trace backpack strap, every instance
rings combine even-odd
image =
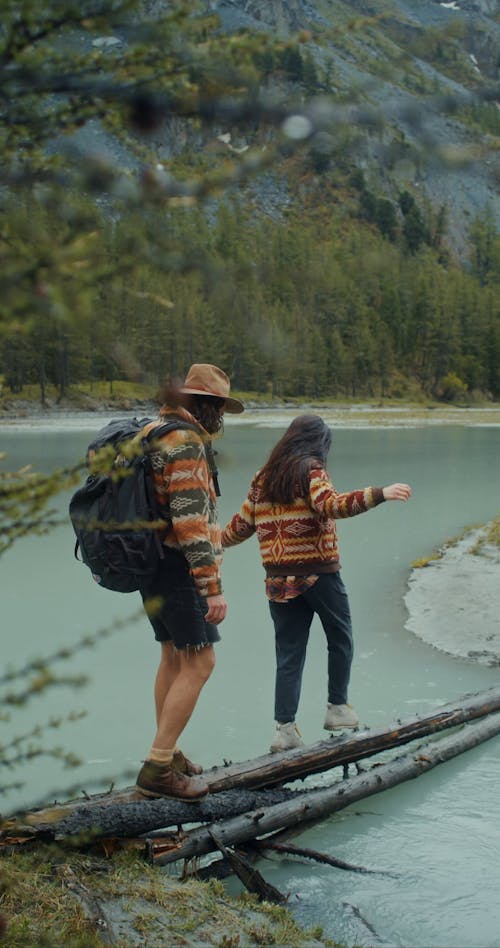
[[[220,486],[218,480],[218,471],[215,460],[215,452],[210,441],[205,444],[205,454],[214,485],[215,493],[217,497],[221,496]]]

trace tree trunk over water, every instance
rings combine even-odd
[[[430,742],[413,752],[386,763],[372,765],[370,770],[331,786],[302,793],[299,798],[270,807],[248,812],[241,816],[226,820],[211,827],[200,827],[192,831],[175,850],[151,857],[154,864],[163,865],[182,859],[188,859],[212,852],[216,849],[211,832],[226,846],[233,846],[281,829],[299,824],[304,830],[309,825],[362,799],[419,776],[438,765],[500,733],[500,712],[482,721],[466,726],[458,733]]]
[[[416,716],[389,728],[358,731],[342,737],[334,737],[305,747],[261,757],[209,771],[205,774],[212,793],[236,787],[269,787],[279,783],[284,783],[372,756],[385,750],[400,746],[415,740],[484,716],[500,709],[500,688],[494,688],[486,692],[468,695],[459,700],[445,705],[430,714]]]
[[[132,789],[91,796],[30,813],[19,819],[15,830],[30,826],[30,832],[59,838],[92,831],[94,837],[135,837],[159,829],[186,823],[208,823],[254,809],[297,798],[297,791],[278,789],[276,785],[348,764],[415,740],[484,716],[500,709],[500,687],[482,693],[465,696],[458,702],[448,704],[430,714],[415,717],[389,728],[359,731],[340,737],[333,737],[315,744],[276,754],[268,754],[253,760],[207,770],[204,775],[211,788],[211,794],[197,804],[186,804],[171,799],[147,800]],[[259,791],[250,788],[266,788]]]

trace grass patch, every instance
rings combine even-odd
[[[480,555],[485,553],[488,546],[500,550],[500,515],[485,525],[469,525],[459,534],[446,540],[439,549],[426,556],[420,558],[410,563],[413,569],[425,568],[431,562],[441,559],[447,550],[455,546],[470,533],[474,531],[481,531],[475,543],[468,551],[469,554],[476,555]]]
[[[11,410],[17,407],[28,411],[32,408],[37,410],[41,407],[56,408],[93,409],[108,404],[112,406],[127,401],[131,402],[152,400],[156,397],[158,389],[153,386],[124,380],[118,380],[111,383],[107,382],[83,383],[71,386],[62,399],[56,386],[48,384],[45,391],[45,405],[42,404],[40,388],[37,384],[24,385],[21,392],[12,393],[5,387],[0,388],[0,410]]]
[[[477,527],[468,526],[459,534],[446,540],[439,548],[429,555],[421,558],[411,563],[411,567],[416,569],[425,567],[430,563],[441,559],[447,550],[455,546],[472,530],[477,529]]]
[[[484,553],[486,547],[492,547],[499,551],[500,547],[500,515],[491,521],[480,535],[470,551],[472,554],[479,555]]]
[[[411,563],[411,568],[418,569],[426,567],[429,563],[440,559],[443,555],[443,551],[439,550],[427,556],[419,558]]]
[[[135,853],[120,852],[109,859],[72,853],[54,845],[40,845],[34,850],[11,850],[0,855],[0,920],[6,924],[5,943],[10,948],[39,948],[60,945],[66,948],[102,948],[102,931],[95,919],[101,917],[108,922],[118,948],[131,948],[140,943],[149,947],[169,945],[220,946],[235,948],[251,945],[285,945],[289,948],[303,948],[314,945],[341,948],[332,941],[323,938],[321,929],[306,931],[300,928],[286,908],[258,902],[256,897],[245,893],[238,898],[228,897],[221,882],[177,881],[165,871],[147,864]]]

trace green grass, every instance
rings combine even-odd
[[[475,555],[485,554],[488,547],[500,549],[500,516],[496,516],[494,519],[485,525],[469,525],[459,534],[446,540],[439,549],[426,556],[420,558],[410,563],[413,569],[423,568],[432,562],[441,559],[447,550],[455,546],[470,533],[474,531],[482,530],[475,544],[470,548],[469,553]]]
[[[497,516],[489,523],[484,531],[479,537],[474,547],[472,547],[470,552],[477,555],[480,555],[485,552],[485,547],[492,547],[500,550],[500,516]]]
[[[242,945],[285,945],[289,948],[305,948],[314,939],[328,948],[341,948],[332,941],[323,937],[320,927],[307,932],[300,928],[286,908],[258,902],[255,896],[246,893],[238,898],[228,897],[221,882],[177,881],[160,868],[149,866],[135,850],[117,852],[110,858],[70,853],[59,846],[39,845],[35,850],[18,849],[0,854],[0,918],[6,921],[5,944],[12,948],[38,948],[63,945],[67,948],[101,948],[103,942],[98,929],[88,919],[78,891],[91,894],[120,936],[115,943],[120,948],[131,948],[139,943],[150,946],[179,945],[236,947]]]
[[[270,392],[243,391],[233,390],[233,394],[250,407],[274,408],[278,409],[287,406],[300,408],[306,404],[318,410],[325,408],[342,408],[361,405],[367,407],[371,413],[388,408],[410,410],[417,416],[425,416],[429,410],[441,411],[444,415],[448,412],[465,408],[500,409],[500,405],[487,400],[457,403],[447,403],[434,400],[415,390],[393,396],[373,397],[360,395],[356,397],[318,398],[301,395],[274,395]],[[64,399],[59,402],[57,388],[49,384],[46,389],[46,408],[51,410],[88,411],[104,408],[128,410],[136,407],[137,403],[158,403],[159,386],[117,379],[111,383],[102,381],[81,383],[69,387]],[[21,393],[11,393],[3,386],[0,377],[0,414],[16,413],[28,415],[30,411],[37,412],[41,407],[39,385],[25,385]]]

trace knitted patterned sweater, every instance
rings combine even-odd
[[[259,481],[259,471],[254,477],[247,497],[240,510],[226,526],[222,532],[222,544],[224,548],[238,544],[257,532],[262,561],[268,575],[305,575],[316,573],[336,571],[340,565],[336,519],[351,517],[369,510],[384,501],[383,488],[370,487],[345,493],[337,493],[325,468],[317,467],[310,471],[309,496],[296,498],[292,503],[284,505],[274,504],[263,499]]]
[[[222,559],[221,532],[217,517],[215,489],[205,454],[204,444],[209,438],[208,433],[186,409],[178,408],[174,411],[162,409],[160,422],[177,417],[196,425],[199,431],[175,429],[158,440],[162,448],[151,455],[156,494],[162,516],[169,524],[162,539],[166,547],[182,552],[187,561],[198,592],[204,597],[221,594],[220,564]],[[145,426],[145,433],[157,426],[158,421]]]

